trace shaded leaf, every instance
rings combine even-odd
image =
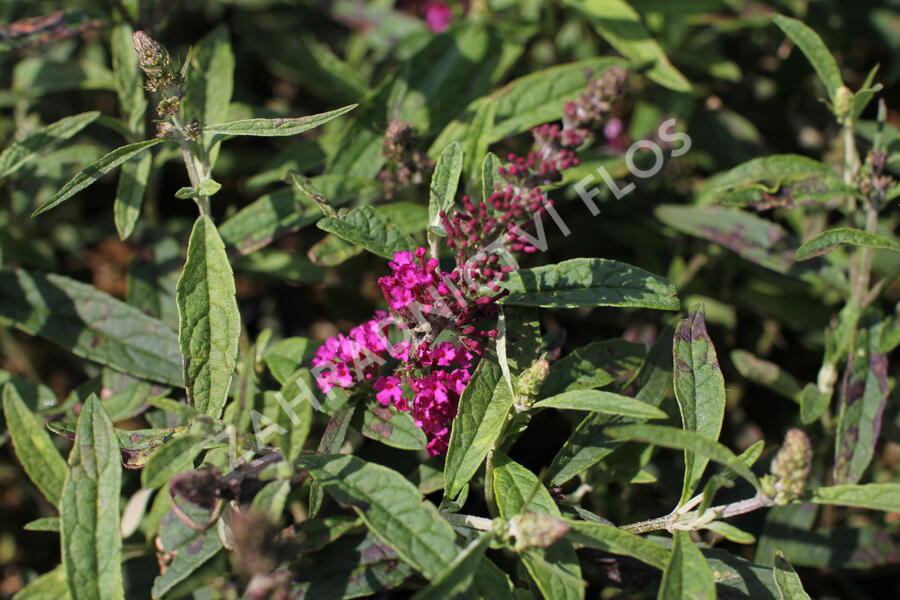
[[[566,308],[601,306],[641,307],[668,310],[678,310],[680,305],[675,288],[663,278],[633,266],[607,259],[593,258],[575,258],[556,264],[514,271],[510,273],[505,283],[511,294],[502,300],[507,305]]]
[[[485,552],[493,537],[490,532],[485,532],[475,539],[458,554],[447,568],[435,578],[428,587],[424,588],[413,595],[412,600],[444,600],[458,597],[472,586],[473,578],[480,564]]]
[[[780,553],[776,560],[774,574],[775,582],[779,592],[781,600],[809,600],[810,596],[804,591],[801,580],[789,562]]]
[[[56,147],[61,142],[71,138],[100,116],[100,111],[92,111],[66,117],[40,129],[23,140],[13,142],[0,155],[0,180],[4,179],[42,154]]]
[[[670,555],[669,550],[654,542],[608,524],[584,521],[568,520],[571,530],[567,536],[572,542],[612,553],[631,557],[662,570],[666,568]]]
[[[91,165],[83,169],[64,185],[59,191],[33,211],[32,216],[37,216],[57,206],[97,181],[104,175],[143,152],[154,146],[164,142],[171,141],[166,138],[154,138],[120,147],[105,155]]]
[[[66,474],[66,463],[53,443],[43,426],[43,420],[36,416],[23,401],[16,388],[10,382],[3,387],[3,412],[16,455],[29,477],[51,503],[58,506]]]
[[[428,440],[422,429],[416,426],[412,417],[409,413],[400,411],[391,406],[383,406],[376,402],[366,408],[362,413],[363,425],[360,430],[363,435],[392,447],[407,450],[424,450]]]
[[[698,203],[708,204],[727,197],[730,203],[734,203],[738,198],[735,194],[753,189],[776,194],[783,185],[814,178],[834,184],[843,192],[853,194],[853,188],[845,189],[836,173],[825,163],[798,154],[781,154],[755,158],[727,170],[716,174],[705,181],[698,193]],[[802,191],[792,189],[792,194]]]
[[[166,571],[155,578],[151,591],[152,598],[160,598],[171,591],[179,584],[186,580],[222,549],[222,542],[215,527],[201,532],[193,529],[176,516],[173,511],[169,511],[162,520],[159,535],[159,543],[163,551],[174,554],[172,561],[167,567]],[[210,517],[210,511],[190,503],[183,503],[179,506],[189,518],[198,523],[206,523]]]
[[[759,487],[758,479],[742,461],[724,446],[715,441],[704,437],[694,432],[671,427],[656,425],[618,425],[607,428],[607,433],[614,438],[635,440],[675,449],[681,449],[693,452],[703,458],[715,461],[729,468],[757,488]]]
[[[269,346],[263,354],[263,359],[272,374],[280,384],[285,384],[296,369],[298,365],[304,363],[313,357],[321,342],[303,337],[290,337],[279,341]]]
[[[152,164],[152,155],[148,153],[143,153],[138,160],[128,162],[123,165],[119,175],[118,185],[114,205],[114,215],[116,228],[121,240],[125,240],[130,236],[139,217]]]
[[[71,598],[66,581],[66,574],[62,564],[52,570],[42,575],[21,589],[13,596],[13,600],[68,600]]]
[[[463,166],[463,150],[459,142],[453,142],[442,151],[436,163],[429,189],[428,223],[434,225],[440,225],[440,212],[446,212],[449,216],[454,206],[456,193]]]
[[[227,119],[229,105],[232,98],[235,62],[226,26],[220,25],[214,28],[193,46],[190,56],[190,66],[186,74],[186,93],[181,108],[186,114],[202,123],[219,123]],[[204,133],[202,142],[209,154],[211,166],[216,163],[217,149],[213,147],[212,133]]]
[[[142,138],[145,128],[145,121],[147,106],[147,95],[143,87],[142,75],[138,65],[138,60],[133,41],[133,31],[127,23],[118,23],[113,27],[110,38],[112,61],[116,87],[121,112],[125,115],[125,120],[129,130]]]
[[[712,571],[700,551],[695,545],[686,531],[676,531],[673,535],[674,541],[673,548],[660,585],[658,599],[663,600],[714,600],[716,596],[715,586]]]
[[[176,333],[160,321],[125,303],[86,284],[58,275],[16,270],[10,271],[2,270],[0,274],[0,316],[11,321],[14,326],[32,335],[37,335],[61,345],[77,355],[139,378],[180,386],[182,381]]]
[[[203,448],[205,439],[189,435],[177,437],[166,442],[153,452],[150,456],[141,472],[141,484],[144,489],[155,489],[165,485],[174,475],[193,469],[193,461]]]
[[[900,483],[872,483],[861,485],[840,485],[818,488],[811,491],[809,500],[819,504],[826,504],[864,508],[893,512],[900,512]]]
[[[691,90],[691,86],[687,79],[673,66],[657,41],[653,39],[642,23],[639,15],[625,0],[567,0],[566,4],[576,9],[587,17],[601,36],[605,39],[617,50],[636,63],[648,63],[652,65],[646,76],[658,84],[677,92],[687,92]]]

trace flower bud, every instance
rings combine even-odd
[[[770,469],[770,474],[764,477],[761,482],[764,494],[770,498],[778,505],[785,505],[803,496],[810,472],[812,461],[812,451],[809,439],[803,431],[795,428],[788,431],[783,445],[772,462]]]
[[[836,116],[839,122],[844,122],[849,116],[852,109],[853,99],[853,94],[850,89],[845,86],[841,86],[836,92],[833,107],[835,116]]]
[[[146,76],[146,86],[149,91],[156,92],[176,84],[178,76],[171,66],[168,53],[159,43],[142,31],[136,31],[133,35],[134,48],[137,54],[139,66]]]
[[[176,96],[170,96],[162,99],[158,104],[156,109],[158,116],[164,119],[172,118],[178,114],[180,107],[180,99]]]
[[[563,520],[544,514],[527,511],[513,517],[509,524],[509,531],[515,539],[515,552],[521,552],[528,548],[535,547],[546,548],[562,538],[570,529],[569,525]]]
[[[550,363],[545,358],[541,358],[536,361],[524,372],[516,379],[515,389],[518,401],[516,405],[521,405],[522,409],[526,409],[538,396],[540,389],[550,370]]]

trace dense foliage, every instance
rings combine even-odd
[[[0,94],[0,325],[2,412],[0,594],[18,599],[447,598],[576,600],[582,598],[879,598],[900,595],[900,473],[895,349],[900,343],[900,239],[895,235],[900,168],[900,117],[891,107],[900,73],[896,3],[714,0],[403,1],[203,0],[14,0],[0,5],[4,89]]]

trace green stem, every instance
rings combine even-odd
[[[700,528],[713,520],[732,517],[744,514],[763,508],[774,505],[771,499],[760,494],[751,498],[728,504],[710,507],[701,516],[695,511],[682,514],[676,511],[664,516],[619,527],[631,533],[640,534],[654,531],[665,530],[671,532],[677,530],[692,530]]]

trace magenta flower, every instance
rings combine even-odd
[[[423,8],[426,23],[431,30],[436,33],[441,33],[447,30],[453,18],[453,14],[451,9],[446,3],[439,0],[426,2]]]

